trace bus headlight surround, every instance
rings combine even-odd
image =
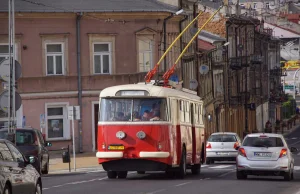
[[[145,139],[146,137],[146,133],[142,131],[138,131],[140,132],[137,132],[136,136],[140,139]]]
[[[126,135],[123,131],[119,131],[116,133],[116,137],[121,140],[122,138],[123,140],[126,136]]]

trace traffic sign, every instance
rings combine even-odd
[[[193,90],[197,89],[198,85],[198,81],[195,79],[191,79],[190,82],[190,89]]]
[[[206,65],[201,65],[199,69],[200,74],[203,74],[204,75],[208,73],[209,69],[210,68]]]
[[[10,64],[9,59],[5,59],[7,60],[3,60],[0,64],[0,79],[1,79],[6,82],[8,82],[10,77],[9,74],[10,76]],[[16,60],[15,61],[15,80],[18,80],[21,76],[21,67],[20,63]]]
[[[68,119],[71,120],[79,120],[80,118],[80,107],[78,106],[68,106]]]
[[[6,90],[0,94],[0,110],[1,110],[6,113],[8,113],[8,111],[9,103],[8,105],[9,99],[9,92]],[[19,93],[15,92],[15,111],[17,111],[21,106],[22,102],[21,95],[20,97]]]

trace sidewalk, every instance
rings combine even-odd
[[[285,136],[291,133],[297,129],[300,125],[300,120],[297,119],[295,123],[295,126],[294,126],[288,130],[286,126],[283,131],[283,135]],[[282,130],[278,130],[280,131],[277,131],[277,134],[282,134]]]
[[[79,153],[75,155],[76,157],[76,168],[78,172],[80,171],[91,170],[95,169],[96,170],[102,169],[102,166],[98,164],[98,161],[96,157],[96,153],[94,152],[89,152],[87,153]],[[63,163],[62,156],[62,154],[60,153],[51,153],[50,151],[49,171],[49,174],[63,172],[69,172],[69,163]],[[71,172],[73,172],[74,166],[74,161],[72,153],[70,156],[71,162]]]

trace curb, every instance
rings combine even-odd
[[[84,168],[77,168],[75,172],[73,169],[74,168],[71,168],[71,172],[69,172],[69,169],[65,169],[59,170],[50,171],[49,174],[41,176],[44,177],[61,176],[65,176],[81,174],[85,174],[89,172],[105,172],[105,171],[102,167],[96,166],[92,167]]]
[[[297,129],[298,129],[299,126],[300,128],[300,124],[297,125],[292,128],[292,129],[287,132],[283,133],[284,138],[285,137],[293,132]]]

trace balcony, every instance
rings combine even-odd
[[[242,96],[238,95],[234,96],[231,96],[230,99],[230,105],[234,106],[238,106],[242,104]]]
[[[230,68],[233,70],[240,70],[244,67],[249,67],[248,58],[250,58],[246,56],[242,56],[240,57],[233,57],[229,59]]]
[[[262,62],[262,56],[260,55],[251,55],[250,58],[250,63],[253,64],[261,64]]]
[[[259,87],[255,87],[257,88],[253,88],[250,90],[250,94],[251,94],[255,96],[261,96],[261,88]]]

